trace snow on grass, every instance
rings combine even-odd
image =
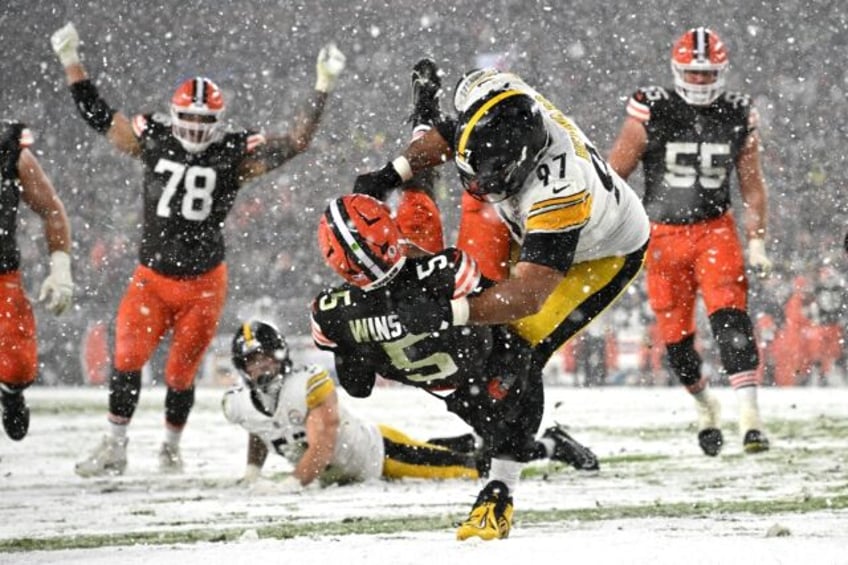
[[[719,389],[727,446],[718,458],[706,458],[696,444],[692,401],[678,388],[623,388],[583,389],[548,387],[544,427],[555,421],[568,425],[571,434],[594,449],[601,459],[601,472],[585,474],[547,462],[535,463],[515,495],[515,521],[510,539],[496,542],[455,542],[453,522],[465,517],[481,485],[470,481],[431,482],[411,480],[314,489],[298,495],[247,491],[234,484],[244,470],[246,433],[225,421],[220,411],[221,389],[201,389],[182,443],[186,473],[164,477],[157,472],[157,451],[163,436],[163,389],[146,388],[130,430],[129,465],[125,476],[84,480],[73,474],[73,462],[87,454],[105,431],[106,390],[35,388],[27,392],[32,411],[31,434],[21,443],[0,440],[3,495],[0,499],[0,563],[241,563],[257,558],[296,556],[297,563],[326,563],[326,557],[344,558],[346,563],[389,563],[458,562],[463,559],[510,562],[537,555],[604,563],[730,563],[745,558],[747,563],[846,563],[844,548],[848,546],[848,395],[846,389],[770,389],[761,391],[761,404],[774,449],[754,456],[743,455],[735,423],[736,405],[732,390]],[[422,392],[404,388],[381,388],[366,400],[343,399],[362,417],[392,425],[418,438],[466,432],[465,425]],[[264,475],[277,478],[291,469],[281,457],[270,457]]]

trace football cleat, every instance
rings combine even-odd
[[[129,438],[116,438],[110,435],[105,435],[99,444],[87,458],[75,464],[75,471],[77,475],[86,478],[100,476],[107,476],[122,475],[126,469],[127,463],[126,450]]]
[[[578,470],[589,471],[594,471],[599,470],[599,463],[595,454],[588,448],[578,442],[566,432],[563,426],[557,424],[544,431],[542,438],[547,438],[553,440],[554,444],[553,452],[550,456],[550,459],[568,464]]]
[[[22,392],[8,392],[4,390],[0,394],[0,407],[2,410],[2,423],[7,436],[14,441],[20,441],[27,435],[30,418],[30,412],[29,408],[26,404],[25,398]]]
[[[166,442],[162,444],[159,454],[159,460],[160,472],[165,473],[181,473],[183,470],[183,461],[181,457],[179,446],[173,445]]]
[[[743,448],[745,453],[752,454],[768,451],[770,448],[770,442],[763,432],[752,428],[745,433],[743,441]]]
[[[706,428],[698,431],[698,439],[699,445],[705,454],[713,457],[719,454],[724,443],[723,435],[720,429],[714,428]]]
[[[719,428],[720,422],[720,405],[718,401],[709,389],[705,389],[695,401],[698,414],[698,441],[701,448],[704,453],[709,456],[717,456],[720,452],[724,442],[722,433]]]
[[[478,537],[484,540],[502,539],[507,538],[510,532],[513,512],[513,499],[508,493],[508,487],[501,481],[490,481],[481,491],[467,519],[458,526],[457,533],[457,539],[461,541],[473,537]]]
[[[439,70],[435,62],[429,58],[420,59],[414,66],[412,73],[412,94],[413,112],[407,121],[412,123],[414,131],[421,126],[431,127],[442,119],[438,99],[441,92],[441,79],[439,75]]]

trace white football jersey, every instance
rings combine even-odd
[[[531,88],[513,83],[510,87],[516,87],[534,98],[543,110],[544,121],[551,140],[534,172],[530,174],[517,194],[495,205],[518,243],[522,244],[529,233],[554,234],[582,228],[572,262],[576,263],[613,256],[622,256],[637,250],[648,241],[650,230],[649,220],[640,199],[633,189],[609,167],[579,128],[540,94]],[[551,250],[552,255],[572,250]]]
[[[296,368],[285,377],[275,412],[270,416],[263,412],[260,404],[254,402],[250,389],[243,385],[233,387],[224,394],[223,407],[226,418],[262,439],[268,449],[285,457],[295,466],[307,448],[306,431],[306,422],[310,409],[320,405],[337,388],[328,371],[317,366]],[[385,450],[381,433],[376,425],[365,422],[348,411],[340,399],[338,404],[340,425],[334,455],[324,475],[335,480],[367,480],[381,477]]]

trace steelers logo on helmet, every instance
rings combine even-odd
[[[224,101],[222,93],[216,84],[207,78],[203,77],[195,77],[183,82],[176,90],[171,100],[172,133],[179,141],[186,151],[194,153],[202,152],[217,138],[219,118],[224,109]]]
[[[492,202],[503,200],[517,194],[537,164],[549,143],[549,137],[540,108],[532,98],[519,90],[508,89],[493,92],[470,106],[460,117],[456,141],[456,152],[455,161],[465,190],[475,198]]]
[[[400,234],[387,206],[383,203],[369,196],[361,194],[349,194],[330,202],[319,223],[318,234],[319,244],[325,263],[350,283],[367,290],[381,286],[391,280],[406,261],[399,247]]]
[[[697,27],[689,30],[677,39],[672,48],[671,66],[673,71],[676,91],[687,103],[700,106],[709,105],[725,91],[726,74],[729,62],[725,44],[714,31],[704,27]]]

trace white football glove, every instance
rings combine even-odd
[[[70,257],[65,251],[54,251],[51,255],[49,275],[42,284],[38,300],[46,303],[46,308],[56,315],[60,315],[72,304],[73,288],[70,265]]]
[[[66,67],[79,62],[78,48],[80,43],[78,34],[73,23],[69,23],[53,33],[51,37],[51,44],[54,51],[57,55],[63,67]]]
[[[772,263],[766,254],[764,241],[760,238],[754,238],[749,240],[748,245],[748,262],[758,278],[765,278],[770,275],[772,268]]]
[[[327,93],[333,89],[338,76],[345,67],[346,57],[332,42],[321,49],[318,56],[316,64],[316,71],[317,77],[315,87],[316,90]]]

